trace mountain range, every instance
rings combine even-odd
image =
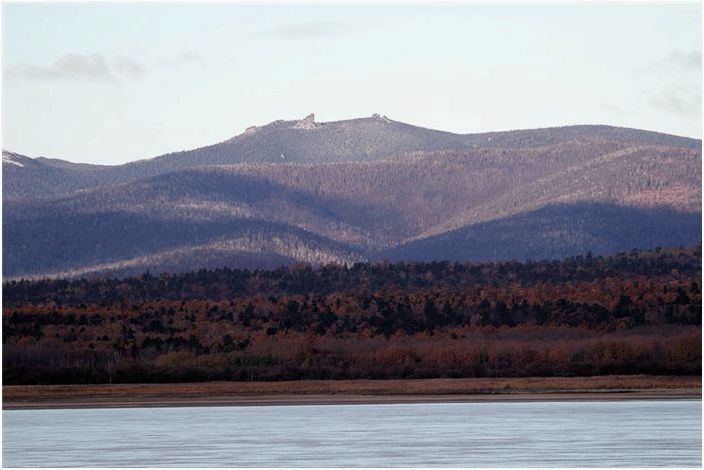
[[[701,140],[633,129],[605,126],[575,126],[474,134],[456,134],[409,125],[376,114],[368,118],[318,123],[312,114],[303,119],[251,127],[229,140],[199,149],[178,152],[116,166],[88,165],[3,151],[3,278],[64,277],[188,270],[219,267],[268,268],[299,262],[318,264],[389,260],[395,261],[545,259],[701,243]]]

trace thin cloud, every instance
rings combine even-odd
[[[114,68],[121,74],[133,79],[143,79],[147,74],[147,69],[138,61],[131,57],[121,55],[114,58],[112,63]]]
[[[4,69],[5,78],[38,80],[47,81],[63,80],[84,81],[117,85],[121,83],[120,79],[135,80],[141,80],[157,68],[174,68],[190,64],[202,63],[206,58],[198,51],[188,50],[146,66],[139,60],[133,57],[122,55],[114,56],[110,62],[100,53],[85,55],[73,53],[65,54],[48,66],[22,63]]]
[[[119,84],[117,78],[110,72],[105,59],[101,54],[84,55],[72,53],[69,53],[62,56],[50,65],[46,66],[27,64],[19,64],[13,67],[8,70],[8,76],[13,77],[35,80],[53,81],[56,80],[70,80],[85,81],[99,83]]]
[[[662,90],[650,99],[650,103],[657,109],[684,117],[688,117],[701,114],[701,92],[695,91],[681,87],[671,87]]]
[[[695,50],[688,52],[684,52],[680,50],[673,50],[668,57],[649,64],[643,67],[643,71],[650,72],[672,72],[673,70],[680,71],[697,72],[702,70],[702,50]]]
[[[693,71],[701,70],[702,66],[702,50],[696,50],[688,53],[683,53],[679,51],[673,51],[667,61],[668,62],[673,65],[684,69],[695,70]]]

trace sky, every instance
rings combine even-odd
[[[279,119],[301,119],[311,112],[321,122],[383,114],[392,119],[431,128],[464,133],[583,124],[610,124],[701,138],[702,118],[701,6],[697,4],[494,4],[396,5],[342,4],[15,4],[3,3],[3,148],[33,157],[44,156],[79,162],[117,164],[216,143],[241,133],[245,128]]]

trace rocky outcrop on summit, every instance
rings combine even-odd
[[[315,117],[313,113],[311,113],[303,119],[299,121],[295,124],[293,128],[298,129],[306,130],[315,129],[316,127]]]

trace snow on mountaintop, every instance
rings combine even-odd
[[[13,158],[16,158],[15,154],[11,153],[12,152],[3,151],[2,154],[2,163],[5,164],[5,163],[15,165],[20,167],[24,167],[24,165],[18,161]]]

